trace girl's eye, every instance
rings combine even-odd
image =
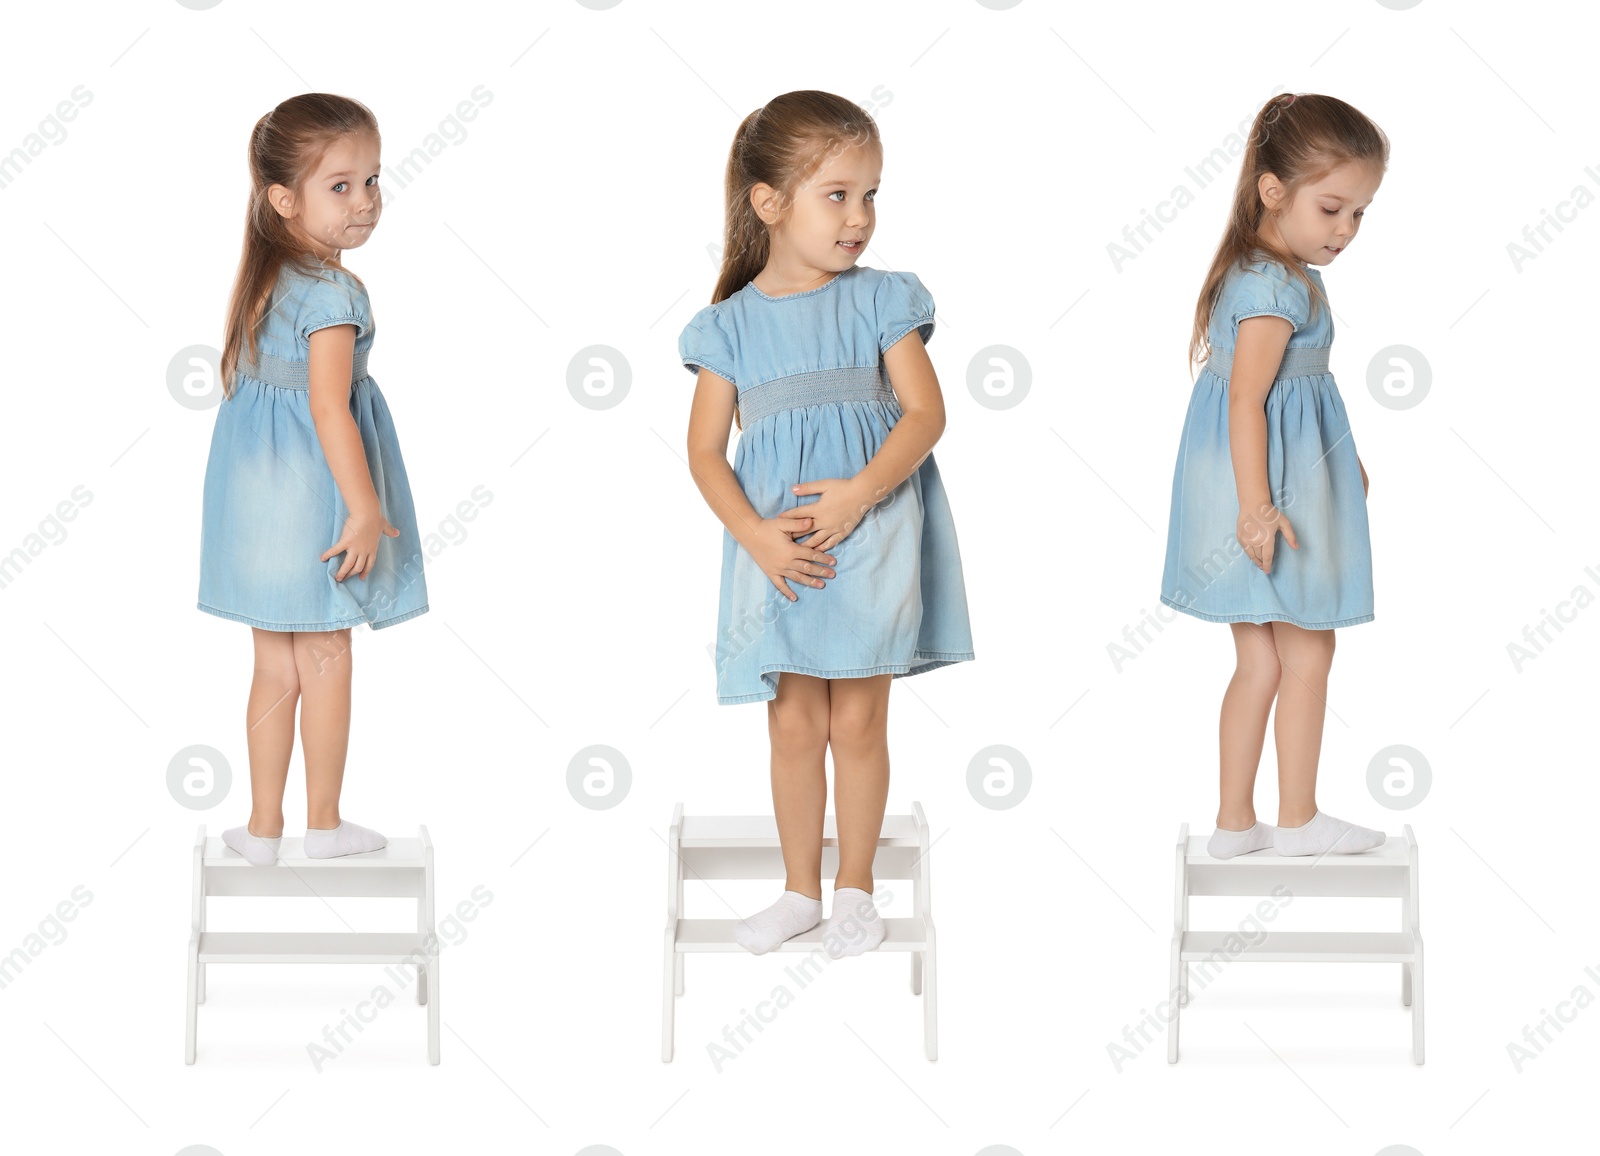
[[[836,190],[828,194],[829,199],[832,199],[836,197],[842,197],[846,194],[844,190]],[[837,201],[835,203],[841,203],[843,202]]]
[[[877,191],[878,190],[874,189],[868,191],[865,199],[869,200],[875,200],[875,196]]]
[[[338,192],[342,191],[347,182],[337,182],[332,191]]]
[[[366,180],[368,185],[374,185],[379,181],[379,174],[374,174]]]

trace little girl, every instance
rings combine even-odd
[[[931,451],[946,424],[941,391],[924,347],[934,330],[933,299],[915,276],[856,265],[872,237],[883,152],[876,124],[858,105],[823,91],[796,91],[779,96],[746,118],[736,132],[727,167],[724,263],[710,305],[697,313],[679,337],[680,358],[698,377],[688,431],[688,458],[697,487],[725,527],[716,651],[719,703],[768,702],[773,799],[787,876],[779,901],[740,924],[735,939],[757,955],[818,924],[822,913],[820,876],[826,795],[825,753],[832,750],[839,867],[823,944],[831,957],[860,954],[881,944],[885,927],[872,901],[872,867],[886,803],[889,773],[886,722],[890,680],[973,658],[962,570],[951,511]],[[726,446],[735,416],[742,431],[730,469]]]
[[[1255,118],[1226,231],[1201,292],[1190,344],[1191,365],[1203,341],[1209,354],[1192,390],[1174,477],[1161,601],[1198,618],[1231,624],[1238,663],[1220,709],[1221,806],[1207,852],[1220,859],[1271,847],[1281,856],[1357,852],[1382,844],[1385,834],[1341,821],[1316,808],[1315,789],[1335,628],[1372,621],[1374,598],[1366,498],[1367,480],[1328,361],[1334,326],[1319,270],[1351,244],[1387,166],[1389,143],[1380,129],[1356,109],[1332,96],[1288,93],[1271,99]],[[1256,821],[1252,793],[1273,699],[1280,794],[1277,827]],[[1276,548],[1280,530],[1290,550]]]
[[[275,863],[284,821],[282,808],[298,700],[307,786],[306,855],[321,859],[384,848],[385,836],[341,818],[338,807],[351,721],[351,626],[365,621],[375,631],[428,611],[421,544],[404,464],[387,402],[366,369],[375,329],[364,285],[340,264],[341,251],[366,244],[381,215],[379,136],[373,113],[357,101],[328,94],[305,94],[285,101],[257,122],[248,147],[252,186],[243,251],[230,303],[221,373],[226,395],[217,413],[204,485],[199,609],[253,627],[254,671],[246,717],[253,804],[247,824],[223,831],[224,842],[256,866]]]

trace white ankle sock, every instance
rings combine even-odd
[[[776,902],[763,910],[740,921],[734,930],[734,939],[743,947],[755,954],[766,954],[787,939],[815,927],[821,918],[821,900],[790,890],[785,890]]]
[[[1207,843],[1207,854],[1216,859],[1225,859],[1274,846],[1274,827],[1258,821],[1249,828],[1237,831],[1217,827]]]
[[[242,826],[224,830],[222,836],[225,845],[239,853],[253,865],[262,866],[271,866],[276,862],[282,837],[265,838],[255,836],[249,832],[247,824]]]
[[[834,889],[832,909],[823,929],[823,946],[831,958],[860,955],[877,947],[885,937],[885,926],[873,903],[871,894],[861,889],[847,887]]]
[[[1308,822],[1299,827],[1277,827],[1273,842],[1277,854],[1288,856],[1333,853],[1355,853],[1368,850],[1385,843],[1385,833],[1355,825],[1338,819],[1318,810]]]
[[[304,841],[304,848],[307,858],[327,858],[367,852],[385,847],[388,841],[382,834],[346,820],[342,820],[337,827],[330,829],[316,829],[308,827]]]

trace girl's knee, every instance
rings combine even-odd
[[[1275,692],[1281,680],[1283,665],[1276,651],[1269,649],[1259,653],[1238,655],[1235,677],[1253,688],[1269,694]]]
[[[1296,630],[1278,641],[1278,647],[1284,656],[1284,662],[1297,671],[1325,669],[1331,665],[1335,647],[1335,630]]]
[[[299,674],[292,633],[266,631],[256,627],[254,634],[254,677],[256,682],[270,685],[280,693],[296,692],[299,687]]]
[[[348,668],[351,650],[351,630],[347,628],[331,631],[295,632],[293,652],[295,665],[302,680],[318,676],[338,667]]]
[[[775,699],[768,702],[769,736],[773,746],[789,751],[817,750],[826,746],[828,735],[828,715],[826,699],[814,702],[807,699],[782,700]]]
[[[1248,624],[1241,624],[1244,629],[1235,631],[1236,651],[1236,676],[1250,684],[1270,691],[1276,687],[1281,677],[1283,665],[1272,630]]]
[[[887,723],[887,699],[876,696],[859,695],[840,701],[843,696],[835,696],[828,718],[828,740],[831,746],[876,746],[886,741]]]

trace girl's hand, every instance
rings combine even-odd
[[[1251,513],[1241,510],[1236,525],[1236,535],[1248,555],[1265,573],[1270,574],[1277,533],[1280,529],[1292,548],[1298,549],[1297,538],[1287,517],[1272,503],[1264,503],[1259,507],[1260,513]]]
[[[335,575],[336,580],[341,581],[352,572],[365,580],[376,561],[380,536],[398,537],[399,531],[384,519],[380,510],[374,507],[370,513],[350,513],[347,517],[341,539],[321,555],[322,562],[341,552],[346,552],[345,561]]]
[[[801,483],[791,487],[796,496],[821,495],[818,501],[798,508],[808,510],[816,532],[804,543],[823,550],[831,550],[847,537],[851,531],[859,525],[865,514],[875,503],[857,480],[834,478]]]
[[[1358,456],[1358,468],[1360,469],[1363,486],[1364,498],[1369,494],[1369,487],[1368,476]]]
[[[812,531],[812,518],[787,511],[777,517],[760,521],[746,548],[775,587],[791,601],[797,601],[797,596],[788,583],[789,578],[818,589],[824,586],[823,578],[834,578],[836,559],[818,549],[800,544],[795,539],[797,535]]]

